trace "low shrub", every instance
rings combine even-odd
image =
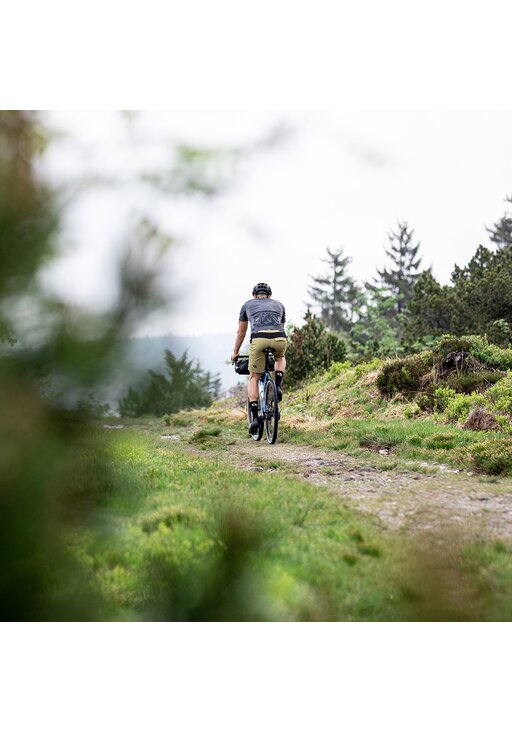
[[[362,437],[359,440],[359,446],[363,448],[372,450],[376,451],[383,450],[390,450],[398,443],[395,440],[384,437],[380,437],[376,435],[372,435],[368,436]]]
[[[221,427],[212,427],[210,428],[202,428],[191,434],[188,440],[191,443],[202,443],[210,440],[214,437],[218,437],[221,433]]]
[[[444,335],[439,340],[432,352],[436,361],[443,361],[451,353],[459,351],[466,351],[482,363],[492,368],[506,370],[512,370],[512,348],[502,348],[488,341],[486,337],[477,335],[465,336],[458,336]]]
[[[417,396],[416,403],[421,411],[430,413],[435,411],[435,403],[434,394],[430,392],[425,392]]]
[[[335,361],[330,366],[325,373],[325,381],[330,381],[336,378],[341,374],[345,372],[351,367],[351,363],[349,361],[345,361],[341,362]]]
[[[435,410],[441,412],[445,411],[448,406],[453,399],[456,395],[456,392],[452,387],[442,386],[437,388],[434,392],[434,400]]]
[[[471,394],[456,394],[449,402],[445,410],[446,419],[453,422],[466,421],[470,413],[475,407],[483,407],[485,404],[485,396],[477,393]]]
[[[421,409],[418,403],[414,402],[413,403],[407,404],[404,411],[404,417],[408,419],[412,419],[415,417],[420,415]]]
[[[484,391],[497,382],[503,379],[505,375],[502,372],[496,371],[483,370],[460,374],[455,372],[451,373],[446,379],[446,385],[452,388],[458,393],[464,393],[469,394],[476,391]]]
[[[398,359],[385,363],[377,377],[376,383],[380,391],[389,397],[401,392],[404,396],[415,394],[421,389],[422,379],[432,366],[432,354],[427,350],[426,352],[404,358]]]
[[[443,414],[447,422],[465,422],[465,428],[476,430],[510,430],[512,426],[512,374],[508,374],[498,381],[483,392],[474,391],[469,394],[457,392],[449,386],[441,386],[434,390],[434,412]]]
[[[441,337],[432,350],[410,356],[389,361],[383,365],[377,378],[377,385],[380,391],[389,398],[400,392],[406,396],[421,392],[427,395],[423,405],[430,410],[432,406],[439,409],[439,404],[429,396],[436,384],[449,388],[458,393],[470,394],[486,390],[506,377],[505,371],[512,368],[512,349],[499,347],[488,342],[486,338],[481,336],[472,336],[458,337],[446,335]]]
[[[451,449],[454,447],[456,439],[455,435],[448,433],[436,433],[432,435],[424,441],[424,446],[429,449]]]
[[[486,391],[486,396],[497,412],[505,413],[512,416],[512,374],[508,374],[508,375]]]
[[[182,411],[175,415],[170,416],[169,420],[169,425],[180,427],[185,427],[193,425],[195,421],[196,416],[191,412]],[[166,421],[165,424],[168,424]]]
[[[496,414],[494,415],[498,425],[498,429],[503,432],[507,432],[512,433],[512,416],[506,415]]]
[[[473,469],[477,472],[485,473],[491,475],[507,475],[512,473],[512,439],[505,439],[497,441],[487,441],[473,444],[469,452],[469,456]]]
[[[399,394],[414,401],[410,408],[406,409],[405,416],[411,418],[419,412],[441,413],[447,422],[465,422],[469,429],[512,430],[512,375],[503,369],[512,369],[512,348],[499,348],[481,336],[458,337],[446,335],[441,337],[432,350],[387,362],[382,367],[375,381],[382,394],[389,398]],[[485,414],[474,410],[484,410]],[[474,413],[473,419],[468,418]]]
[[[363,423],[355,429],[359,432],[358,439],[359,447],[377,451],[381,449],[390,450],[402,441],[402,434],[393,434],[392,430],[388,427],[376,426],[369,429],[367,425]]]

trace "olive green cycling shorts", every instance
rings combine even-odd
[[[249,371],[260,374],[264,372],[265,368],[265,348],[271,348],[275,349],[274,356],[276,360],[282,357],[285,353],[287,346],[287,338],[282,336],[274,338],[255,338],[251,341],[249,349]]]

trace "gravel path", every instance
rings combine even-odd
[[[283,469],[315,484],[330,487],[342,497],[355,503],[360,509],[376,515],[391,529],[401,531],[427,532],[460,529],[466,534],[485,537],[493,536],[512,540],[512,480],[504,479],[496,483],[483,483],[477,477],[462,473],[439,471],[433,474],[393,470],[387,471],[365,464],[360,460],[345,454],[302,445],[277,444],[272,446],[250,440],[241,441],[229,446],[223,457],[236,466],[251,471],[278,471]]]

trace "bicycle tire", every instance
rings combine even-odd
[[[279,409],[277,389],[275,382],[270,379],[267,382],[265,390],[265,397],[266,411],[264,417],[267,442],[270,444],[275,444],[278,435]]]
[[[260,441],[262,439],[263,433],[263,421],[261,417],[259,419],[259,424],[257,433],[253,434],[249,433],[251,438],[256,441]],[[251,420],[251,416],[249,408],[248,410],[248,423],[250,426]]]

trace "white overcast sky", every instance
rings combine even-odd
[[[359,280],[369,279],[383,263],[388,231],[398,218],[408,220],[420,242],[424,262],[442,282],[447,282],[454,263],[465,264],[479,243],[488,243],[485,225],[490,225],[506,211],[505,195],[512,193],[512,112],[143,112],[129,125],[118,112],[48,112],[46,122],[66,134],[52,145],[44,160],[45,171],[56,184],[91,172],[112,176],[120,183],[134,172],[165,164],[176,140],[196,145],[244,145],[254,143],[277,125],[285,125],[290,133],[278,148],[259,151],[241,165],[229,190],[212,201],[177,201],[131,185],[104,186],[76,197],[67,209],[63,239],[67,253],[48,274],[47,281],[64,296],[89,306],[107,305],[112,295],[112,261],[134,214],[150,213],[168,231],[179,239],[164,277],[169,294],[176,298],[167,312],[146,322],[139,332],[147,335],[223,333],[235,330],[240,304],[249,297],[254,282],[267,281],[286,306],[289,321],[300,322],[304,313],[309,275],[322,273],[325,247],[342,248],[352,258],[351,273]]]

